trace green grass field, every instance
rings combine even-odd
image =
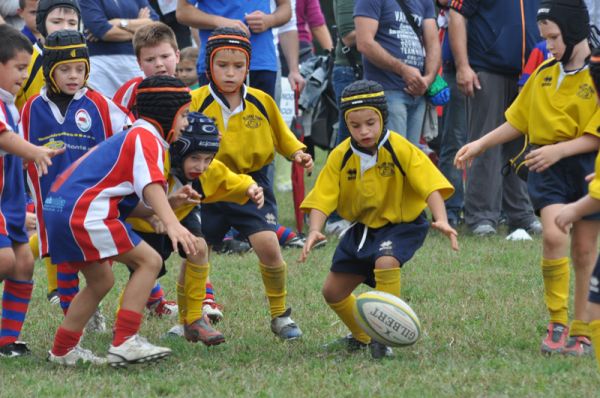
[[[539,352],[539,345],[546,326],[547,316],[542,300],[542,281],[539,266],[541,243],[539,237],[530,242],[506,242],[503,235],[483,239],[460,235],[460,253],[451,252],[447,239],[431,231],[424,246],[405,267],[402,274],[402,294],[419,316],[423,327],[423,336],[414,346],[395,350],[396,358],[373,362],[367,353],[324,352],[322,345],[348,332],[323,300],[320,291],[337,241],[331,237],[327,246],[313,253],[305,264],[296,263],[300,252],[296,249],[283,251],[289,267],[288,303],[294,308],[293,318],[304,330],[304,338],[295,342],[281,342],[270,332],[268,311],[255,255],[213,256],[211,273],[218,301],[224,305],[225,320],[217,326],[226,335],[227,343],[210,349],[200,344],[193,345],[182,340],[158,340],[175,322],[163,319],[147,319],[140,333],[154,343],[161,343],[173,348],[173,355],[162,363],[119,370],[92,367],[62,368],[46,362],[46,355],[62,316],[59,306],[51,306],[46,300],[45,272],[40,263],[36,269],[36,288],[22,337],[30,346],[33,356],[15,359],[0,359],[0,397],[62,397],[99,396],[165,397],[169,396],[220,397],[224,396],[267,397],[599,397],[600,376],[593,358],[543,357]],[[117,286],[104,301],[102,309],[112,325],[117,298],[127,276],[124,266],[116,264]],[[111,339],[110,334],[98,335],[84,335],[83,346],[105,354]],[[173,256],[169,262],[169,272],[161,282],[170,299],[175,297],[175,281],[179,260]],[[278,194],[284,223],[293,225],[290,194]]]

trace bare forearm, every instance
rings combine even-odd
[[[450,44],[455,64],[457,68],[468,67],[469,65],[467,47],[467,42],[466,19],[459,13],[453,10],[450,10],[449,25]]]
[[[346,46],[349,47],[351,47],[356,45],[356,31],[354,30],[349,33],[341,38],[342,43]]]
[[[437,27],[434,20],[427,19],[424,23],[424,38],[426,54],[425,61],[425,78],[428,79],[428,84],[432,83],[441,66],[441,47],[439,41],[438,42]]]
[[[321,25],[311,29],[311,32],[321,47],[326,50],[333,50],[333,42],[330,34],[328,29],[326,25]]]
[[[176,18],[179,23],[195,28],[206,30],[212,30],[224,25],[221,21],[225,18],[206,13],[186,1],[188,0],[178,0],[176,11]]]
[[[150,183],[143,190],[144,201],[151,207],[153,211],[165,225],[171,225],[178,222],[177,218],[173,212],[169,203],[165,192],[162,186],[157,183]]]
[[[507,142],[511,141],[522,136],[522,133],[507,122],[506,122],[501,125],[495,129],[483,136],[480,140],[484,150],[486,150],[497,145],[503,144]]]
[[[294,31],[289,31],[279,34],[279,38],[282,50],[288,66],[289,71],[298,71],[299,63],[298,57],[299,53],[299,47],[298,34],[296,30],[292,30]]]
[[[290,20],[292,16],[290,0],[276,0],[277,6],[275,10],[271,15],[272,20],[271,23],[271,27],[277,27],[281,26],[285,24]]]
[[[316,231],[320,232],[325,224],[325,223],[327,219],[327,215],[321,211],[316,209],[311,209],[309,216],[309,232],[312,231]]]
[[[374,40],[369,40],[361,39],[359,34],[357,34],[357,42],[356,42],[358,51],[364,55],[369,61],[380,68],[388,70],[398,74],[401,69],[406,65],[390,54]]]
[[[574,203],[576,213],[579,217],[579,219],[588,215],[595,213],[600,212],[600,200],[594,199],[588,194],[583,197]]]
[[[38,147],[23,139],[17,134],[13,132],[8,131],[0,134],[0,149],[20,157],[28,161],[34,160],[33,154],[37,152]]]
[[[441,221],[446,222],[448,221],[447,216],[444,200],[442,196],[439,191],[433,191],[429,196],[426,201],[430,210],[435,221]]]
[[[554,145],[560,148],[562,158],[568,157],[579,154],[597,151],[600,146],[600,138],[589,134],[584,134],[584,135],[575,139],[562,142],[555,144]]]

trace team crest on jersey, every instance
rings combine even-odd
[[[356,180],[357,174],[357,170],[355,169],[349,169],[347,172],[347,177],[348,181],[352,180]]]
[[[379,174],[383,177],[392,177],[394,174],[394,164],[390,162],[384,162],[378,166],[379,172]]]
[[[247,128],[255,129],[260,127],[262,120],[263,119],[259,116],[255,115],[247,115],[249,116],[244,116],[243,119],[244,123]]]
[[[267,223],[274,225],[276,224],[276,218],[274,214],[272,213],[267,213],[265,216]]]
[[[87,132],[91,127],[92,123],[91,118],[88,112],[84,109],[80,109],[76,112],[75,116],[75,120],[76,124],[81,131],[83,132]]]
[[[393,245],[392,241],[388,240],[386,240],[380,244],[379,251],[380,252],[384,254],[390,255],[393,253],[392,248],[393,250]]]
[[[593,97],[594,97],[595,92],[592,86],[588,84],[582,84],[579,88],[578,93],[577,91],[577,96],[583,99],[587,100]]]

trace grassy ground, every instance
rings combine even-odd
[[[161,342],[173,349],[174,355],[160,364],[119,370],[83,366],[75,369],[66,369],[47,363],[45,357],[62,316],[58,306],[52,306],[45,300],[46,286],[43,266],[37,266],[34,298],[22,336],[30,345],[33,355],[15,360],[0,359],[0,397],[43,396],[53,397],[106,396],[161,397],[165,396],[324,397],[400,396],[407,397],[537,397],[598,396],[599,373],[592,358],[541,357],[538,347],[546,325],[539,261],[541,242],[538,238],[531,242],[507,242],[500,236],[483,239],[460,235],[461,253],[451,253],[448,240],[432,231],[424,246],[406,266],[402,274],[403,295],[420,317],[424,333],[415,346],[395,350],[396,358],[375,362],[366,353],[324,352],[322,345],[347,332],[321,298],[320,289],[336,244],[334,237],[324,249],[313,252],[307,263],[297,264],[299,249],[285,250],[284,256],[289,266],[289,302],[294,311],[293,316],[305,333],[302,340],[290,343],[279,342],[270,332],[268,311],[255,256],[214,256],[212,276],[219,302],[225,306],[225,321],[218,326],[227,338],[226,344],[208,349],[202,345],[170,340]],[[126,278],[124,266],[115,266],[118,284],[103,303],[103,311],[112,322],[118,294]],[[141,333],[155,343],[173,323],[167,320],[149,319],[143,325]],[[110,334],[84,336],[83,345],[99,353],[105,352],[110,342]],[[169,271],[161,283],[173,299],[178,260],[171,257]],[[281,209],[288,209],[291,195],[279,194]],[[293,222],[292,213],[283,211],[283,220],[290,226]]]

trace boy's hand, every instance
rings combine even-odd
[[[36,217],[35,213],[27,212],[26,213],[25,222],[25,226],[27,231],[32,231],[36,229]]]
[[[314,163],[311,155],[302,151],[297,151],[293,156],[293,161],[301,165],[307,170],[308,174],[312,173]]]
[[[528,168],[531,171],[540,173],[547,169],[552,165],[559,161],[563,157],[559,147],[555,145],[546,145],[536,149],[527,154],[525,158],[525,163]]]
[[[581,217],[576,210],[576,206],[572,202],[571,204],[565,205],[559,212],[555,219],[555,224],[563,233],[568,234],[572,226],[573,222],[580,221]]]
[[[144,7],[139,10],[138,17],[140,19],[148,19],[152,16],[151,15],[149,7]]]
[[[309,232],[308,236],[304,245],[301,255],[299,259],[300,262],[305,262],[311,249],[313,248],[315,244],[326,239],[325,235],[318,231],[314,230]]]
[[[36,152],[32,158],[38,169],[45,176],[48,172],[48,167],[52,165],[51,158],[56,156],[65,152],[65,148],[55,149],[39,146]]]
[[[585,181],[589,183],[590,182],[594,179],[596,174],[594,173],[596,172],[589,174],[585,177]]]
[[[191,254],[196,255],[200,250],[200,239],[192,234],[184,227],[178,222],[165,226],[167,234],[171,240],[173,247],[173,251],[178,251],[178,244],[182,244],[181,245],[183,249],[186,254]]]
[[[231,19],[223,17],[219,17],[219,21],[220,21],[217,25],[222,27],[226,27],[233,28],[243,31],[249,38],[251,35],[251,33],[248,27],[243,21],[235,19]]]
[[[451,243],[451,246],[454,251],[458,251],[459,249],[457,237],[457,231],[450,226],[447,221],[437,221],[430,224],[433,228],[441,232],[449,238]]]
[[[466,167],[470,167],[474,158],[480,155],[483,151],[482,145],[480,144],[479,139],[463,146],[456,154],[454,161],[454,165],[459,169],[465,169]]]
[[[272,24],[271,19],[272,21],[272,16],[261,11],[256,10],[249,14],[246,14],[245,17],[246,22],[253,33],[261,33],[271,28]]]
[[[171,208],[176,209],[185,205],[193,203],[194,204],[199,204],[201,201],[201,195],[197,192],[189,185],[186,185],[181,188],[175,192],[170,195],[168,199],[170,204]]]
[[[247,192],[247,196],[256,204],[258,209],[262,208],[264,204],[264,197],[263,188],[258,186],[257,184],[253,184],[248,188]]]

